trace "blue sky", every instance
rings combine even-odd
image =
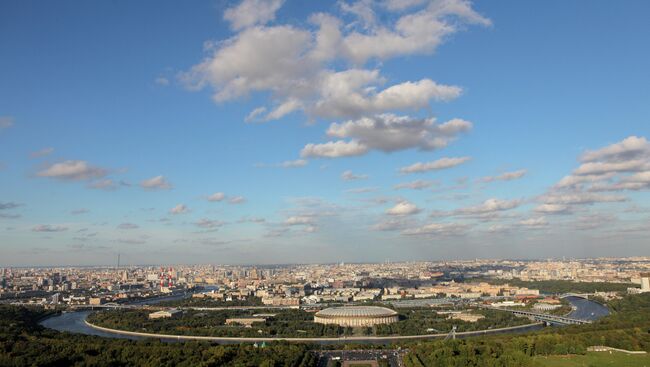
[[[647,242],[650,231],[650,142],[650,62],[648,2],[554,1],[537,3],[514,1],[408,0],[317,2],[247,0],[192,2],[60,2],[10,1],[0,5],[0,266],[55,264],[111,264],[119,251],[128,263],[264,263],[398,260],[491,257],[523,258],[650,255]]]

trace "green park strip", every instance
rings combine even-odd
[[[650,354],[638,355],[632,355],[620,352],[588,352],[584,355],[543,356],[534,358],[540,367],[650,367]]]

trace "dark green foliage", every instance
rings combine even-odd
[[[642,294],[623,298],[609,303],[612,314],[592,324],[575,326],[547,328],[541,331],[520,335],[508,335],[474,338],[461,340],[420,342],[409,346],[411,353],[405,360],[406,367],[425,366],[534,366],[533,356],[546,355],[584,354],[589,346],[602,345],[631,350],[641,350],[650,351],[650,294]]]
[[[344,329],[336,325],[328,325],[313,323],[313,313],[293,309],[273,310],[257,310],[236,310],[200,311],[186,310],[180,318],[149,320],[148,316],[149,312],[137,310],[116,310],[97,312],[89,316],[88,321],[94,324],[109,328],[150,333],[182,335],[237,337],[311,337],[338,336],[344,334]],[[250,328],[240,326],[224,325],[227,318],[250,317],[257,313],[269,313],[277,315],[262,323],[256,323]]]
[[[0,306],[0,366],[183,366],[229,366],[246,367],[267,366],[306,367],[315,366],[316,361],[308,346],[299,344],[271,343],[264,348],[257,348],[250,344],[232,345],[219,345],[203,342],[167,343],[153,340],[143,341],[133,341],[121,339],[110,339],[76,334],[62,333],[40,327],[36,322],[45,315],[41,310],[18,307]]]

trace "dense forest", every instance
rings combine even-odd
[[[520,335],[513,334],[500,336],[483,337],[449,341],[431,341],[417,343],[409,346],[411,353],[405,358],[406,367],[438,366],[535,366],[533,356],[548,355],[584,354],[588,346],[603,345],[630,350],[644,350],[650,352],[650,293],[640,295],[628,296],[609,303],[611,315],[591,324],[586,325],[548,328],[537,332]]]
[[[230,310],[208,311],[185,310],[179,318],[150,320],[148,316],[149,312],[140,310],[110,310],[94,313],[89,316],[88,321],[99,326],[115,329],[159,334],[242,337],[334,337],[353,334],[354,330],[334,325],[326,325],[313,322],[313,313],[297,310]],[[400,321],[392,324],[365,328],[356,331],[358,335],[374,335],[378,336],[401,335],[418,335],[449,332],[455,325],[458,331],[472,331],[521,325],[531,323],[529,319],[517,317],[510,313],[491,310],[474,310],[473,313],[482,314],[486,317],[476,322],[470,322],[449,319],[447,314],[439,314],[429,308],[404,309],[399,312]],[[275,314],[264,322],[256,323],[250,328],[225,324],[226,318],[249,317],[261,312]]]
[[[20,307],[0,306],[0,366],[174,366],[229,366],[246,367],[269,366],[304,367],[314,366],[316,361],[308,346],[300,344],[272,343],[263,348],[257,348],[251,344],[231,345],[216,345],[204,342],[167,343],[154,340],[140,341],[133,341],[121,339],[110,339],[76,334],[62,333],[40,327],[36,322],[46,315],[42,310]]]
[[[217,345],[205,342],[165,343],[153,340],[135,341],[61,333],[38,326],[38,320],[47,315],[47,311],[22,307],[0,306],[0,366],[80,366],[84,365],[111,366],[294,366],[308,367],[317,364],[311,351],[315,346],[302,344],[272,343],[263,348],[257,348],[249,344],[235,345]],[[437,366],[535,366],[535,356],[571,354],[583,354],[588,346],[604,345],[626,349],[650,351],[650,293],[625,297],[609,303],[611,315],[589,325],[547,328],[533,333],[480,337],[445,341],[441,340],[405,343],[401,346],[410,350],[405,359],[406,367]],[[346,348],[374,348],[378,346],[346,346]]]

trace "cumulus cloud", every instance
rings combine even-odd
[[[284,0],[242,0],[237,6],[229,8],[225,10],[223,18],[231,23],[231,28],[234,30],[240,30],[244,28],[267,23],[275,19],[275,13],[280,9],[284,2]]]
[[[506,172],[499,175],[493,176],[488,176],[481,178],[482,183],[483,182],[505,181],[509,181],[514,180],[521,178],[526,175],[527,171],[527,170],[524,169],[510,172]]]
[[[607,195],[576,191],[574,192],[552,192],[541,197],[540,201],[546,204],[575,205],[591,205],[596,203],[619,202],[627,201],[626,197],[619,195]]]
[[[184,204],[179,204],[174,207],[170,209],[169,213],[175,215],[188,213],[189,212],[189,208]]]
[[[530,228],[540,228],[547,227],[549,224],[545,217],[541,216],[543,217],[538,217],[526,219],[519,222],[519,224]]]
[[[127,230],[136,229],[140,227],[137,224],[125,222],[126,223],[122,223],[117,226],[118,229]]]
[[[174,187],[167,180],[164,176],[160,175],[141,181],[140,186],[147,190],[168,190]]]
[[[632,160],[650,155],[650,144],[645,137],[630,136],[621,141],[598,150],[588,151],[581,156],[581,162],[591,162],[604,160],[609,161],[627,161]]]
[[[108,170],[90,165],[88,162],[80,160],[69,160],[52,164],[36,174],[41,177],[45,177],[62,180],[89,180],[103,178],[108,174]]]
[[[66,231],[69,229],[67,227],[63,226],[53,225],[49,225],[46,224],[42,225],[38,225],[33,227],[32,230],[34,232],[61,232]]]
[[[453,213],[456,215],[480,215],[509,210],[516,208],[521,205],[521,200],[504,200],[493,198],[486,200],[480,205],[457,209]]]
[[[600,149],[587,151],[580,158],[581,164],[569,175],[560,180],[554,188],[559,189],[570,189],[576,191],[586,190],[591,192],[637,190],[645,190],[650,189],[650,185],[643,179],[643,172],[650,171],[650,144],[645,137],[630,136],[617,143],[609,145]]]
[[[377,18],[389,21],[382,24],[372,22],[374,11],[389,12],[399,8],[402,13],[408,6],[383,6],[379,3],[363,1],[350,4],[340,3],[341,11],[359,16],[367,26],[363,30],[351,23],[346,24],[336,15],[321,13],[310,15],[308,23],[300,26],[282,25],[264,26],[271,21],[282,4],[282,0],[246,0],[226,10],[224,17],[231,22],[231,27],[238,32],[229,39],[205,43],[206,56],[203,61],[180,75],[181,81],[194,90],[210,86],[214,91],[213,99],[218,102],[228,101],[256,92],[269,93],[271,105],[256,107],[247,117],[247,121],[266,121],[281,118],[294,111],[302,110],[312,118],[356,118],[377,113],[399,110],[412,110],[426,108],[433,101],[447,101],[460,96],[461,87],[443,85],[429,79],[400,82],[384,88],[385,78],[381,77],[378,70],[369,70],[362,68],[369,59],[386,59],[399,56],[432,52],[448,36],[462,29],[464,24],[490,24],[488,20],[476,13],[465,0],[447,0],[404,14]]]
[[[346,71],[329,74],[323,80],[320,92],[322,97],[314,105],[309,108],[308,112],[316,116],[326,118],[335,118],[358,117],[370,114],[377,114],[386,111],[403,111],[424,109],[434,101],[441,102],[453,100],[461,95],[462,90],[459,86],[441,85],[429,79],[424,79],[414,82],[406,82],[393,85],[378,92],[373,88],[369,89],[364,87],[381,82],[378,70],[363,70],[354,69]]]
[[[445,147],[461,133],[472,129],[472,123],[459,119],[454,119],[438,125],[434,118],[422,119],[411,118],[407,116],[399,116],[392,114],[382,114],[375,116],[362,118],[341,123],[332,123],[327,131],[328,136],[339,138],[349,138],[349,141],[340,140],[326,143],[332,145],[355,144],[358,148],[357,154],[346,154],[355,155],[363,154],[373,149],[388,152],[414,148],[425,151],[429,151]]]
[[[535,212],[541,213],[544,214],[566,214],[571,212],[570,208],[568,205],[558,204],[541,204],[535,208]]]
[[[284,224],[287,225],[292,226],[297,225],[311,225],[315,223],[314,217],[310,216],[291,216],[285,219]]]
[[[345,170],[341,175],[341,179],[345,181],[361,180],[369,178],[368,177],[368,175],[364,174],[355,174],[350,170]]]
[[[464,163],[470,160],[470,157],[455,157],[451,158],[445,157],[434,161],[426,162],[419,162],[399,169],[399,172],[405,174],[426,172],[428,171],[445,169],[454,167]]]
[[[207,200],[211,202],[219,202],[224,200],[226,196],[223,192],[215,192],[207,197]]]
[[[401,201],[394,206],[386,210],[386,214],[396,216],[413,215],[419,213],[421,210],[414,204],[410,202],[406,201]]]
[[[302,157],[329,158],[336,158],[362,155],[368,152],[368,147],[354,140],[349,142],[341,141],[322,143],[324,144],[308,144],[302,149],[301,154]]]

